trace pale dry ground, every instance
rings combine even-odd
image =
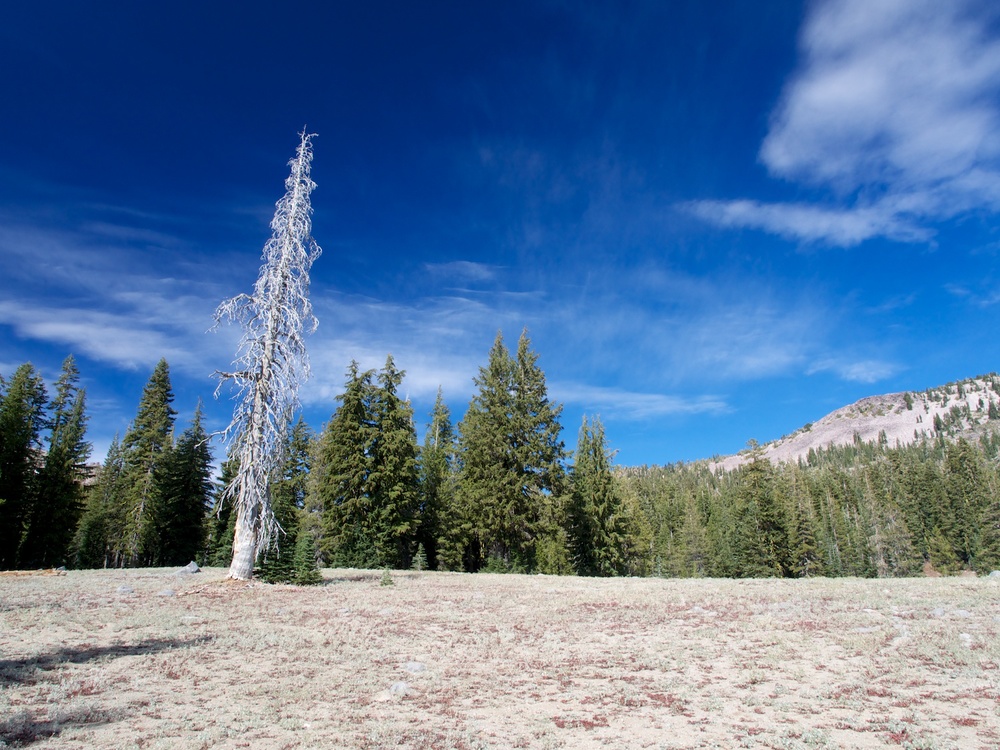
[[[221,569],[181,577],[168,570],[74,572],[61,577],[0,577],[0,737],[9,744],[43,748],[614,747],[838,747],[995,748],[1000,746],[1000,582],[996,579],[823,580],[777,581],[593,579],[396,572],[393,587],[381,587],[378,572],[326,570],[326,585],[314,588],[224,582]]]

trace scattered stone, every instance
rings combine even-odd
[[[425,672],[427,669],[426,665],[420,662],[412,661],[403,665],[403,669],[408,672],[416,674],[417,673]]]
[[[961,609],[957,609],[953,611],[953,616],[961,618],[968,618],[972,617],[972,613],[967,610]]]
[[[167,588],[162,590],[157,593],[158,596],[167,597],[172,597],[176,595],[176,592],[172,589]]]
[[[854,628],[852,632],[859,633],[869,633],[876,632],[880,630],[880,628],[872,626],[865,627],[860,627]]]
[[[946,614],[943,608],[938,607],[934,609],[930,613],[932,617],[942,617]]]
[[[1000,578],[1000,570],[994,570],[989,573],[988,577],[993,578]]]
[[[186,575],[190,574],[199,573],[200,569],[196,562],[192,561],[187,565],[176,572],[175,575]]]
[[[389,691],[392,695],[404,696],[412,693],[412,689],[408,683],[404,681],[399,681],[390,686]]]
[[[117,587],[117,593],[123,595],[127,595],[134,594],[134,588],[124,584]]]
[[[972,642],[972,638],[971,634],[965,633],[961,633],[959,636],[964,645],[971,648]]]

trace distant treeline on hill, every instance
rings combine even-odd
[[[390,356],[380,371],[363,371],[353,362],[329,423],[318,436],[301,420],[288,428],[284,466],[270,479],[270,498],[282,531],[258,565],[266,581],[314,582],[316,565],[616,576],[724,577],[895,576],[1000,569],[1000,437],[989,422],[977,437],[946,440],[944,430],[904,447],[877,440],[811,451],[799,461],[772,465],[755,446],[742,466],[726,472],[705,462],[657,467],[615,468],[600,421],[584,419],[572,455],[561,440],[560,407],[548,400],[545,378],[525,333],[512,354],[499,334],[475,380],[477,390],[462,420],[455,426],[439,391],[422,446],[417,443],[411,406],[400,394],[404,376]],[[0,568],[174,566],[194,560],[206,565],[228,565],[232,555],[233,513],[212,473],[212,454],[199,409],[189,427],[176,438],[168,364],[161,360],[145,388],[132,426],[112,446],[95,480],[88,481],[85,400],[73,359],[67,359],[51,402],[39,374],[27,363],[0,385]],[[231,460],[223,462],[223,485],[237,468]]]

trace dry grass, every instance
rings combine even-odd
[[[219,569],[181,577],[166,570],[72,572],[62,577],[0,578],[0,745],[54,748],[250,748],[764,747],[779,748],[848,747],[993,748],[1000,746],[1000,583],[995,579],[828,580],[772,581],[593,579],[393,572],[394,586],[380,586],[381,572],[325,570],[326,586],[311,588],[229,583]]]

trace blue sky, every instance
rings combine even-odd
[[[65,355],[75,354],[88,393],[96,457],[127,426],[154,365],[163,356],[171,366],[181,427],[203,397],[213,429],[223,427],[233,404],[212,399],[214,371],[228,369],[239,331],[208,332],[218,303],[253,286],[270,220],[303,125],[315,134],[314,236],[324,250],[311,275],[319,329],[309,340],[313,377],[301,394],[307,419],[317,429],[330,417],[350,359],[378,368],[390,352],[402,369],[421,433],[439,384],[457,422],[498,329],[512,348],[526,326],[555,400],[564,403],[564,440],[573,448],[582,415],[600,415],[620,464],[663,463],[736,452],[751,438],[769,441],[864,395],[925,388],[996,369],[1000,313],[1000,11],[993,2],[920,0],[589,2],[375,2],[15,3],[0,22],[0,373],[29,360],[53,380]]]

